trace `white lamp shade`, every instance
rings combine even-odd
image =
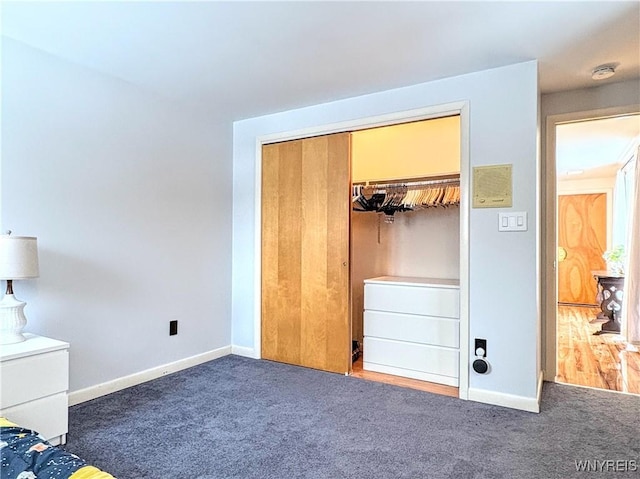
[[[39,270],[37,248],[37,238],[6,235],[0,235],[0,279],[5,280],[14,280],[36,278],[39,276]]]

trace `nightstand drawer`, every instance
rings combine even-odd
[[[68,427],[68,400],[66,392],[57,394],[5,409],[2,412],[2,416],[24,428],[35,430],[46,439],[54,444],[58,444],[64,441],[64,437],[67,433]]]
[[[66,392],[68,388],[68,353],[65,349],[2,362],[0,378],[0,410],[6,408],[62,392]]]

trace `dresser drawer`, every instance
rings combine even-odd
[[[364,291],[364,309],[401,313],[453,318],[459,318],[459,289],[447,287],[430,287],[403,285],[390,283],[388,284],[365,284]]]
[[[59,443],[62,438],[62,443],[68,429],[68,399],[66,393],[59,393],[54,395],[32,401],[27,403],[23,403],[12,407],[2,409],[1,415],[10,421],[22,427],[36,431],[47,440],[55,444]]]
[[[4,361],[1,365],[0,384],[0,409],[3,409],[40,398],[62,392],[66,392],[68,388],[68,353],[65,349],[46,353]]]
[[[459,319],[440,318],[428,316],[402,314],[379,311],[373,311],[365,310],[364,315],[364,336],[426,344],[454,348],[459,348]]]
[[[459,350],[391,340],[365,337],[364,342],[363,362],[377,364],[455,378],[459,376]]]

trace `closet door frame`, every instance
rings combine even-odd
[[[462,193],[460,205],[460,343],[459,398],[468,399],[470,360],[470,352],[473,347],[470,343],[469,304],[469,236],[470,202],[471,190],[470,186],[469,129],[469,101],[459,101],[450,103],[362,118],[343,122],[333,123],[257,137],[255,148],[256,156],[254,186],[255,184],[255,203],[254,244],[255,260],[254,289],[255,293],[254,312],[254,357],[262,359],[261,342],[261,310],[262,300],[261,295],[262,273],[261,269],[262,221],[261,213],[262,207],[262,145],[300,139],[315,136],[355,131],[359,130],[455,115],[460,115],[460,139],[461,143],[460,174],[460,182]]]

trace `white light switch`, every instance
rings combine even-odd
[[[527,212],[510,212],[508,213],[499,213],[499,231],[527,231],[528,228],[527,223]]]

